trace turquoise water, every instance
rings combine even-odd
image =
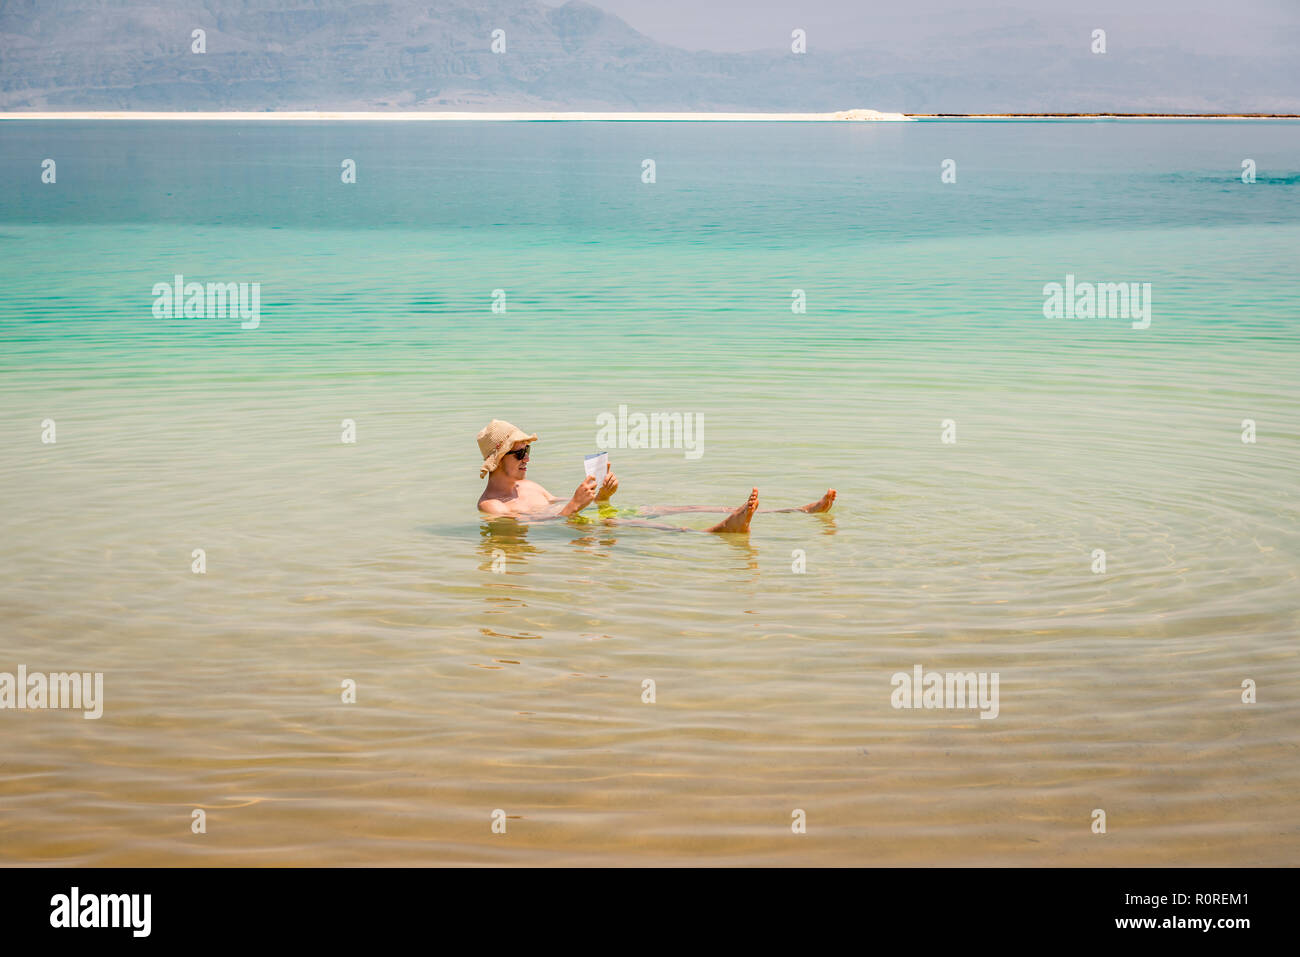
[[[2,711],[7,771],[0,790],[0,860],[82,863],[744,863],[1289,864],[1297,848],[1297,411],[1300,333],[1294,275],[1300,232],[1300,125],[1277,122],[927,122],[904,124],[321,124],[0,122],[0,475],[5,491],[0,669],[104,671],[105,717]],[[567,497],[596,443],[597,416],[620,408],[702,416],[704,450],[611,448],[622,504],[739,504],[755,485],[765,508],[804,504],[834,486],[841,497],[828,516],[759,514],[747,539],[554,524],[511,530],[479,521],[476,431],[495,416],[540,434],[529,476]],[[1001,673],[1001,714],[892,709],[889,676],[914,666]],[[261,283],[260,321],[155,318],[152,287],[178,273],[197,281]],[[1152,320],[1043,318],[1043,285],[1079,281],[1151,283]],[[190,834],[195,807],[212,808],[209,834]],[[808,834],[790,835],[791,809],[808,811]],[[1092,809],[1107,808],[1111,831],[1090,833]],[[508,837],[489,830],[495,808],[511,814]],[[358,681],[357,704],[339,702],[341,679]],[[1258,703],[1240,702],[1242,679],[1258,682]],[[44,158],[57,160],[57,183],[39,181]],[[206,549],[207,573],[191,573],[192,549]],[[357,161],[357,183],[339,182],[346,158]]]

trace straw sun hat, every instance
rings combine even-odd
[[[480,451],[484,457],[480,473],[480,479],[495,470],[503,456],[509,451],[516,442],[523,441],[531,443],[539,440],[536,434],[528,434],[506,421],[494,419],[478,433],[477,440]]]

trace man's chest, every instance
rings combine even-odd
[[[515,505],[529,510],[540,508],[549,504],[549,499],[540,486],[533,483],[528,486],[519,486],[516,491]]]

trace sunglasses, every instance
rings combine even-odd
[[[523,449],[515,450],[505,453],[508,455],[513,456],[520,461],[522,461],[529,456],[531,445],[526,445]]]

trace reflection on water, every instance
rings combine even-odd
[[[530,555],[539,554],[541,550],[528,541],[528,524],[506,517],[483,521],[480,527],[479,551],[485,558],[480,570],[503,574],[510,573],[515,563],[525,563]],[[515,569],[513,573],[520,573],[523,569]]]

